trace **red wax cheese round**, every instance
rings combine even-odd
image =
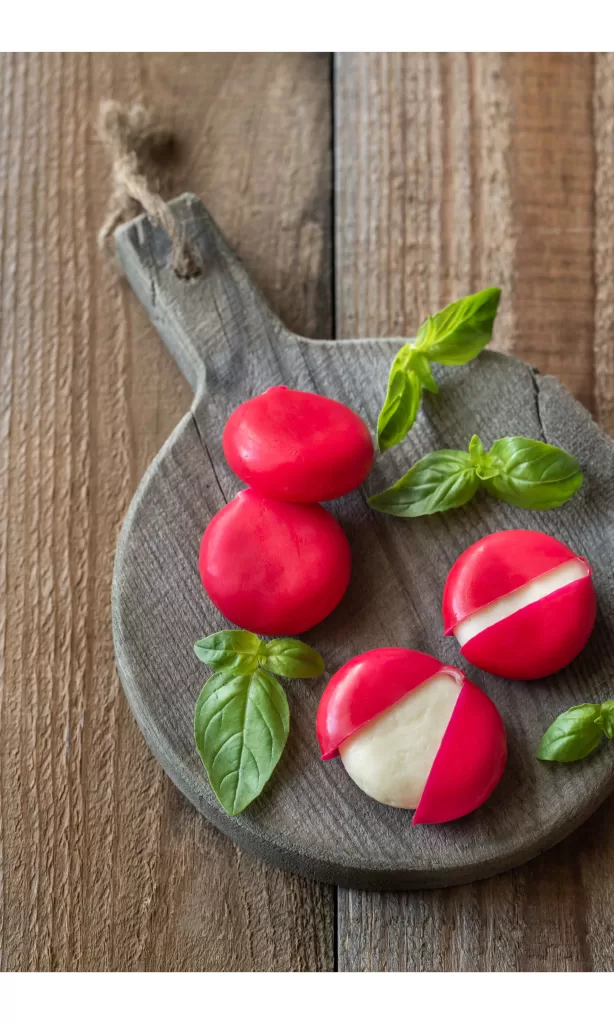
[[[595,622],[596,602],[590,565],[561,541],[540,532],[525,530],[509,530],[491,534],[470,546],[452,566],[444,588],[443,613],[445,635],[454,634],[461,645],[461,653],[473,664],[493,674],[512,679],[529,680],[544,677],[561,669],[577,656],[587,642]]]
[[[320,395],[277,386],[242,404],[230,415],[223,433],[223,450],[229,465],[239,478],[268,497],[291,502],[320,502],[340,497],[360,485],[369,473],[374,459],[373,443],[367,426],[357,414],[338,401]]]
[[[350,547],[342,528],[328,512],[317,504],[293,504],[272,500],[249,489],[242,492],[215,515],[204,532],[200,550],[199,566],[203,586],[216,607],[235,625],[257,633],[290,635],[304,632],[325,618],[341,600],[350,579]]]
[[[415,810],[413,824],[446,822],[469,814],[488,798],[500,780],[507,758],[506,730],[494,703],[458,669],[445,665],[429,655],[403,648],[380,648],[353,658],[331,678],[322,696],[317,714],[316,729],[323,761],[340,755],[349,776],[371,797],[391,806]]]

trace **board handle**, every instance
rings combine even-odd
[[[285,329],[269,308],[200,200],[194,194],[186,193],[170,202],[169,206],[201,262],[202,271],[191,279],[180,278],[172,267],[170,243],[166,232],[146,215],[142,215],[116,229],[115,240],[118,256],[129,283],[139,298],[196,395],[207,389],[207,374],[223,375],[235,371],[250,346],[279,336]]]

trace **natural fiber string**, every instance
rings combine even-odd
[[[114,101],[105,101],[100,105],[99,132],[112,157],[113,188],[107,216],[99,234],[99,245],[104,247],[115,228],[127,217],[134,215],[136,202],[161,225],[170,239],[173,265],[176,272],[181,278],[189,278],[198,274],[202,268],[198,257],[183,235],[169,206],[152,187],[145,172],[146,163],[151,163],[155,153],[171,141],[171,135],[158,127],[148,111],[142,105],[134,105],[129,109]]]

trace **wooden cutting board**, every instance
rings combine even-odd
[[[170,267],[167,236],[143,216],[117,230],[116,247],[128,278],[196,394],[192,406],[154,460],[132,501],[118,544],[113,585],[113,627],[118,670],[128,700],[148,744],[176,785],[209,820],[250,852],[288,870],[345,886],[393,889],[443,886],[480,879],[518,865],[559,841],[587,818],[614,788],[614,743],[605,744],[589,760],[568,766],[538,763],[534,754],[541,735],[556,716],[571,705],[614,697],[614,444],[559,382],[512,358],[487,351],[466,367],[436,369],[440,395],[425,394],[422,409],[408,439],[378,459],[365,487],[329,505],[345,529],[352,547],[353,571],[349,591],[333,614],[303,637],[323,655],[329,675],[355,654],[378,646],[416,647],[462,669],[496,701],[507,727],[510,753],[503,781],[487,804],[463,820],[443,826],[412,826],[410,813],[374,803],[351,782],[339,760],[321,763],[314,728],[316,709],[326,680],[285,682],[291,710],[290,738],[279,766],[260,798],[236,819],[226,815],[213,795],[193,742],[193,709],[207,673],[192,652],[196,639],[229,626],[203,592],[198,573],[199,539],[212,516],[243,487],[226,465],[221,448],[222,429],[230,412],[240,403],[276,383],[318,392],[348,403],[374,430],[385,393],[390,362],[403,339],[315,342],[294,335],[273,315],[196,196],[184,195],[171,205],[203,257],[204,273],[189,282],[178,279]],[[440,601],[448,569],[465,548],[487,532],[520,527],[542,530],[562,539],[593,564],[599,607],[596,629],[586,649],[567,669],[546,681],[513,683],[481,672],[462,660],[455,639],[442,636]],[[488,447],[497,438],[515,433],[545,440],[574,452],[586,472],[583,490],[562,508],[542,513],[518,510],[481,495],[467,508],[418,520],[400,520],[370,511],[364,498],[395,481],[417,459],[437,447],[464,448],[475,431]]]

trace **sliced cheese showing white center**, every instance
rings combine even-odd
[[[349,737],[340,747],[340,755],[346,770],[355,783],[372,798],[391,806],[409,809],[417,807],[461,690],[462,684],[447,673],[441,671],[424,682]]]
[[[461,647],[484,630],[521,609],[551,594],[565,586],[589,574],[589,566],[580,559],[573,558],[505,596],[500,598],[485,606],[469,616],[456,626],[454,634]]]

